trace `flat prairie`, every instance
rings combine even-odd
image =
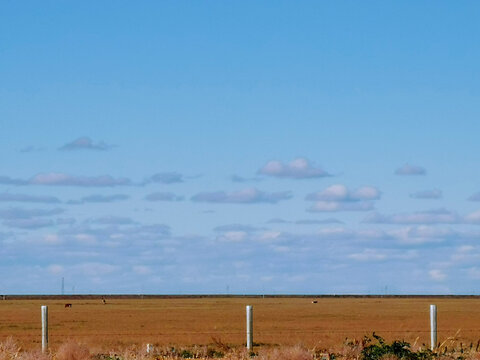
[[[254,342],[260,346],[301,344],[310,347],[334,349],[342,345],[346,339],[359,339],[374,332],[388,340],[398,339],[418,344],[429,344],[429,304],[436,304],[438,309],[438,342],[457,340],[468,346],[476,346],[480,338],[480,299],[476,298],[319,298],[316,303],[312,303],[313,298],[244,298],[238,297],[206,298],[107,299],[106,305],[99,299],[9,300],[0,301],[0,341],[11,335],[25,350],[40,347],[41,335],[40,307],[47,304],[49,308],[49,345],[54,348],[69,339],[76,339],[98,350],[113,349],[130,345],[150,343],[164,346],[171,345],[179,346],[206,345],[218,341],[235,346],[242,346],[245,342],[245,305],[253,305],[254,329]],[[71,303],[72,307],[66,308],[65,303]]]

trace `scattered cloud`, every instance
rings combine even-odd
[[[64,267],[61,265],[56,264],[52,264],[47,267],[47,271],[52,274],[54,275],[58,275],[64,272]]]
[[[310,212],[327,212],[350,211],[368,211],[374,208],[373,200],[378,200],[381,196],[380,192],[376,187],[366,186],[351,190],[344,185],[336,184],[326,188],[325,190],[315,193],[308,194],[305,199],[311,201],[315,201],[317,202],[306,210]]]
[[[404,245],[418,245],[444,242],[449,239],[455,239],[467,237],[474,234],[463,234],[449,229],[445,229],[424,225],[419,226],[411,226],[390,230],[386,232],[387,236]]]
[[[411,199],[412,198],[419,199],[438,199],[442,198],[442,191],[438,189],[435,189],[431,190],[426,190],[420,191],[410,194]]]
[[[266,163],[263,167],[258,170],[258,174],[263,175],[276,177],[281,178],[303,179],[314,178],[318,178],[332,176],[320,167],[316,167],[310,163],[308,159],[299,157],[288,163],[284,163],[277,160],[273,160]]]
[[[369,211],[374,209],[374,206],[372,202],[368,202],[364,201],[360,202],[347,202],[325,201],[318,201],[307,209],[307,211],[312,212],[329,212],[352,211]]]
[[[475,266],[467,269],[467,272],[470,278],[477,280],[480,280],[480,268],[479,268]]]
[[[64,210],[59,208],[49,209],[34,209],[12,208],[7,209],[0,209],[0,218],[7,220],[26,219],[30,219],[36,217],[51,216],[60,214],[64,212]]]
[[[465,216],[465,219],[467,223],[476,224],[480,224],[480,210],[478,211],[476,211]]]
[[[347,256],[351,259],[359,261],[382,261],[387,259],[387,255],[386,254],[375,249],[366,249],[362,251],[357,253],[353,253]]]
[[[424,175],[426,174],[426,170],[424,167],[413,165],[408,164],[404,164],[404,165],[397,169],[396,168],[395,174],[398,175],[407,175],[405,176],[414,175]]]
[[[410,250],[406,251],[395,249],[378,249],[368,248],[359,252],[348,255],[348,258],[358,261],[365,262],[377,261],[408,260],[414,259],[418,257],[418,253],[414,250]]]
[[[57,218],[56,220],[56,224],[59,225],[72,225],[76,223],[76,219],[74,218]]]
[[[0,176],[0,184],[9,185],[27,185],[28,183],[28,181],[27,180],[19,179],[12,178],[8,176]]]
[[[178,196],[173,193],[169,192],[154,192],[156,193],[152,193],[145,196],[145,200],[150,201],[180,201],[184,200],[184,196]]]
[[[237,175],[232,175],[230,178],[231,181],[239,183],[250,182],[257,182],[263,180],[260,178],[256,177],[252,177],[248,178]]]
[[[374,213],[366,217],[363,222],[367,223],[386,224],[454,224],[463,222],[461,217],[457,213],[444,209],[436,209],[432,210],[410,213],[387,215],[383,215],[378,213]]]
[[[60,203],[60,200],[58,198],[51,196],[40,196],[23,194],[1,193],[0,194],[0,202],[21,202],[42,203],[46,203],[51,204]]]
[[[431,279],[435,281],[444,281],[447,277],[447,276],[442,270],[438,269],[433,269],[428,272],[428,273]]]
[[[324,201],[347,202],[354,202],[368,200],[377,200],[381,197],[381,193],[377,188],[369,186],[360,187],[360,188],[353,190],[348,189],[345,185],[336,184],[326,188],[325,190],[315,193],[308,194],[306,197],[306,200],[315,201]]]
[[[26,229],[31,230],[47,227],[54,226],[55,222],[51,219],[39,218],[27,218],[25,219],[17,219],[7,220],[3,222],[3,225],[10,228]]]
[[[471,195],[468,199],[470,201],[480,201],[480,192],[478,192],[476,193]]]
[[[109,150],[115,146],[109,145],[102,141],[95,143],[91,138],[87,137],[80,137],[62,146],[57,150],[64,151],[86,150],[103,151]]]
[[[136,265],[132,267],[132,269],[136,274],[141,275],[148,275],[152,273],[153,272],[151,268],[149,266],[141,265]]]
[[[98,262],[100,263],[92,262],[87,263],[79,264],[72,266],[72,271],[74,272],[78,271],[87,276],[102,276],[113,273],[118,272],[121,268],[117,265],[108,264],[104,262]]]
[[[85,176],[74,176],[62,173],[43,173],[35,176],[30,179],[29,184],[36,185],[59,186],[69,186],[92,187],[109,187],[131,185],[131,181],[126,178],[115,178],[109,175],[91,177]]]
[[[232,243],[238,242],[242,242],[247,239],[248,235],[248,233],[244,231],[227,231],[218,236],[217,237],[217,241],[224,242],[234,242]]]
[[[299,220],[295,221],[295,224],[302,225],[312,225],[331,224],[343,224],[343,222],[337,219],[333,218],[329,218],[325,219],[307,219]]]
[[[127,200],[129,199],[129,196],[124,194],[117,194],[107,195],[93,194],[95,195],[91,195],[84,197],[82,197],[80,201],[76,202],[79,203],[109,203]]]
[[[224,203],[250,204],[257,203],[275,203],[292,198],[291,191],[275,192],[270,193],[261,191],[255,188],[248,188],[246,189],[229,193],[223,191],[211,192],[203,192],[195,195],[190,199],[195,202]]]
[[[261,228],[249,225],[237,224],[227,224],[229,225],[224,225],[215,227],[213,230],[219,232],[233,231],[252,232],[261,230],[264,228]]]
[[[271,218],[273,219],[269,219],[266,223],[271,224],[281,224],[290,223],[290,222],[284,219],[280,218]]]
[[[91,187],[108,187],[132,185],[131,181],[126,178],[115,178],[109,175],[93,176],[94,177],[86,176],[78,176],[61,173],[40,173],[27,180],[23,179],[15,179],[8,176],[0,176],[0,184],[21,186],[22,185],[35,185],[58,186],[68,186]]]
[[[31,146],[27,146],[25,147],[20,149],[19,152],[23,153],[40,152],[45,150],[45,148],[41,147]]]
[[[111,225],[125,225],[134,224],[134,222],[131,218],[127,217],[115,216],[106,216],[102,217],[92,218],[87,221],[90,223],[96,224]]]
[[[182,174],[175,172],[160,172],[162,173],[157,173],[151,176],[145,183],[155,183],[168,184],[181,183],[184,181],[183,176]]]
[[[362,221],[365,223],[388,224],[465,224],[480,225],[480,210],[471,213],[464,216],[459,215],[455,212],[440,208],[432,210],[410,213],[386,215],[375,213],[371,214]]]

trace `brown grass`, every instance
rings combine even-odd
[[[88,360],[90,357],[90,350],[86,346],[79,344],[73,340],[70,340],[65,343],[61,345],[58,349],[56,353],[56,360]]]
[[[99,300],[24,300],[0,301],[0,342],[11,336],[15,338],[20,347],[27,350],[40,348],[40,305],[49,305],[50,345],[54,352],[71,337],[88,346],[92,352],[123,350],[133,345],[142,350],[146,343],[155,344],[157,348],[176,346],[218,346],[218,339],[228,348],[241,348],[245,342],[245,305],[254,305],[254,340],[262,349],[278,345],[287,346],[302,345],[306,348],[327,349],[342,351],[345,338],[361,340],[364,335],[376,332],[387,340],[400,339],[419,346],[428,342],[429,330],[428,305],[436,302],[438,309],[439,341],[449,347],[452,341],[475,346],[480,337],[477,326],[480,322],[480,299],[426,299],[364,298],[318,299],[318,303],[312,304],[311,299],[291,298],[194,298],[190,299],[150,299],[108,300],[106,306]],[[72,303],[73,308],[64,308],[65,302]]]
[[[279,346],[258,348],[252,354],[244,348],[229,348],[227,353],[217,352],[206,346],[157,348],[150,354],[146,354],[145,349],[134,345],[124,348],[119,351],[114,351],[99,353],[91,353],[89,349],[73,340],[69,340],[65,343],[60,345],[57,350],[43,354],[37,350],[22,350],[11,337],[0,343],[0,360],[123,360],[182,360],[186,359],[213,360],[220,358],[224,360],[249,360],[253,359],[264,360],[354,360],[362,359],[361,352],[365,343],[347,341],[341,352],[332,352],[328,350],[320,351],[316,348],[308,348],[299,345],[293,346]],[[461,346],[442,354],[442,349],[433,357],[429,357],[430,360],[480,360],[480,353],[473,348],[466,349]],[[383,356],[380,360],[401,360],[396,355],[388,354]]]

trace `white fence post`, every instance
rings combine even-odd
[[[253,309],[251,305],[247,305],[249,306],[246,306],[246,324],[247,344],[247,349],[252,351],[253,347]]]
[[[42,352],[44,353],[47,351],[48,347],[48,306],[41,306],[41,311],[42,331]]]
[[[431,338],[431,350],[433,351],[436,349],[437,345],[437,309],[436,305],[430,305],[430,318]]]

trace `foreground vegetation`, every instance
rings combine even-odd
[[[214,338],[212,345],[180,348],[170,347],[157,347],[150,353],[146,353],[146,348],[132,347],[109,353],[94,353],[86,346],[71,340],[63,344],[54,351],[44,354],[39,351],[23,351],[11,337],[0,343],[0,360],[150,360],[169,359],[173,360],[192,359],[210,359],[243,360],[253,359],[264,360],[451,360],[480,360],[480,340],[475,344],[471,343],[466,347],[452,338],[443,342],[435,352],[430,351],[425,344],[419,345],[396,340],[390,343],[374,333],[371,337],[365,337],[361,341],[353,340],[346,340],[340,351],[332,352],[317,346],[311,349],[300,346],[261,346],[252,353],[243,348],[231,347]]]

